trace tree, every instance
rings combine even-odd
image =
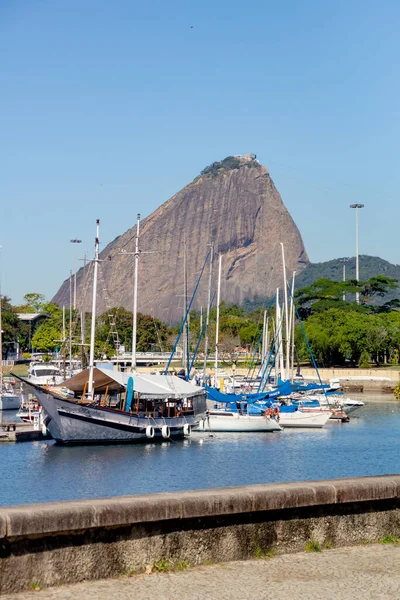
[[[11,351],[16,349],[12,347],[17,343],[19,344],[24,348],[23,342],[24,338],[24,327],[11,303],[10,298],[6,296],[1,297],[2,319],[2,332],[3,356],[7,357]]]
[[[356,311],[365,313],[380,312],[387,312],[393,308],[400,306],[400,301],[394,300],[382,305],[371,304],[377,297],[382,298],[391,290],[396,289],[397,285],[397,280],[386,276],[379,275],[373,277],[367,281],[348,280],[344,282],[322,278],[316,281],[311,285],[301,289],[296,292],[295,297],[300,317],[304,319],[317,312],[321,312],[331,308],[339,308],[344,311]],[[360,295],[360,304],[343,300],[344,294],[348,298],[350,296],[354,298],[357,291]]]
[[[40,324],[32,337],[31,344],[33,348],[40,352],[48,352],[55,351],[57,347],[60,347],[62,336],[62,310],[58,305],[51,303],[43,303],[41,310],[50,316]]]

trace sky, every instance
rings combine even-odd
[[[96,218],[101,220],[100,242],[105,245],[134,225],[138,211],[145,217],[192,180],[207,165],[226,156],[254,152],[269,171],[300,232],[312,263],[355,254],[355,211],[348,208],[351,203],[365,203],[359,217],[359,253],[379,256],[396,264],[400,263],[399,224],[400,62],[400,2],[389,0],[254,0],[250,3],[236,0],[146,0],[0,0],[0,195],[1,207],[0,230],[2,292],[17,304],[27,292],[39,292],[51,299],[74,266],[74,248],[78,266],[85,251],[93,255]],[[78,246],[69,243],[74,237],[83,241]]]

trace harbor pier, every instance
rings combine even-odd
[[[142,572],[161,561],[180,561],[193,565],[224,562],[254,558],[258,551],[282,554],[300,552],[309,543],[336,548],[376,542],[385,537],[400,538],[400,475],[381,476],[274,484],[133,496],[19,506],[0,509],[0,593],[5,594],[31,589],[34,583],[44,587]]]

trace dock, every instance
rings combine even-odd
[[[33,425],[22,423],[15,423],[11,422],[9,423],[4,423],[0,425],[0,443],[21,442],[51,439],[49,434],[44,435],[41,429],[35,429]]]

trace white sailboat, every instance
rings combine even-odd
[[[242,396],[238,395],[236,400],[238,400],[236,410],[222,403],[216,405],[208,411],[206,419],[200,423],[199,429],[206,431],[219,432],[271,432],[283,430],[273,417],[267,417],[263,414],[249,414],[246,407],[240,401]],[[217,297],[217,309],[216,328],[215,351],[214,378],[214,387],[219,389],[219,382],[221,375],[218,375],[218,356],[219,334],[219,319],[220,297],[221,282],[222,260],[222,256],[220,253],[219,258]]]

